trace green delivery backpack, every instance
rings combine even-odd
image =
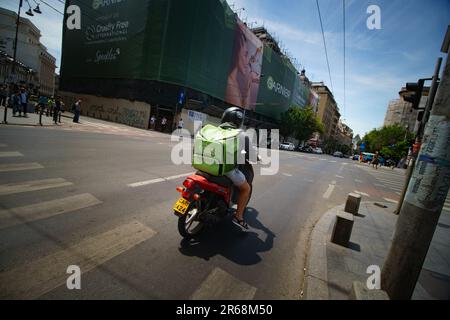
[[[211,125],[207,125],[198,132],[195,138],[193,156],[193,167],[198,170],[202,171],[214,176],[222,176],[235,168],[238,159],[239,141],[240,129],[225,129]]]

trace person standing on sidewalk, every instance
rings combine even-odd
[[[21,109],[23,110],[24,116],[25,117],[29,117],[27,116],[28,100],[28,95],[24,87],[22,87],[21,90],[20,95],[20,99]]]
[[[177,130],[178,128],[178,133],[181,137],[182,130],[184,126],[184,123],[182,118],[180,118],[180,121],[179,119]]]
[[[52,111],[55,104],[55,101],[53,95],[48,101],[48,103],[46,109],[46,116],[49,117],[51,113],[51,111]]]
[[[165,132],[166,127],[167,123],[167,121],[166,117],[163,117],[161,121],[161,124],[162,132]]]
[[[21,116],[22,111],[21,110],[20,96],[20,92],[18,91],[17,91],[13,93],[10,98],[10,103],[13,110],[13,116],[15,117],[17,112],[19,112],[19,116]]]
[[[79,123],[79,119],[81,111],[81,104],[82,100],[80,98],[73,106],[74,117],[73,120],[74,123]]]
[[[55,105],[53,109],[53,120],[54,124],[57,124],[58,122],[58,118],[60,111],[61,113],[62,107],[62,103],[60,97],[57,97],[55,103]]]
[[[155,115],[152,115],[150,119],[150,128],[151,130],[155,130],[156,123],[156,119]]]
[[[0,88],[0,106],[7,106],[7,102],[8,92],[6,85],[2,85]]]
[[[47,107],[48,101],[47,97],[43,95],[40,95],[38,102],[39,112],[40,113],[42,114]]]

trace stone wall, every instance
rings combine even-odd
[[[77,99],[82,99],[81,115],[119,123],[139,128],[148,129],[149,125],[150,113],[151,106],[146,103],[138,101],[132,101],[121,99],[109,98],[83,94],[77,94],[69,92],[59,92],[66,106],[66,111],[71,111],[71,107]]]

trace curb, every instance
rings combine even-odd
[[[335,221],[337,212],[344,209],[344,205],[340,205],[327,211],[318,221],[313,228],[309,243],[309,251],[305,276],[305,300],[326,300],[329,298],[328,283],[328,276],[326,246],[330,236],[329,232]]]

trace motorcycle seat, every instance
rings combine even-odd
[[[214,176],[204,172],[199,171],[195,174],[203,177],[206,179],[211,182],[219,185],[225,187],[229,188],[229,187],[233,186],[233,184],[231,180],[224,176]]]

